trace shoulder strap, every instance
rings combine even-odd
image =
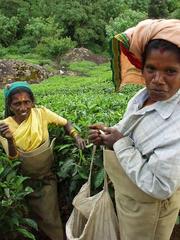
[[[91,181],[92,171],[94,159],[96,151],[96,147],[97,149],[96,145],[93,145],[92,155],[91,159],[90,170],[88,180],[89,187],[91,185]],[[104,170],[104,188],[103,186],[104,191],[108,191],[108,190],[107,175],[105,169]]]

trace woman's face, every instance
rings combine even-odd
[[[19,120],[17,121],[21,122],[27,118],[28,118],[29,115],[31,111],[31,109],[34,105],[34,104],[31,99],[28,93],[24,92],[20,92],[22,93],[17,93],[15,94],[11,97],[12,99],[10,106],[10,110],[14,113],[16,120]]]
[[[146,86],[149,94],[149,100],[150,100],[152,104],[153,102],[166,100],[171,97],[179,90],[180,86],[180,60],[177,54],[169,50],[166,50],[152,49],[150,53],[147,56],[144,67],[143,71],[143,75],[145,79]]]

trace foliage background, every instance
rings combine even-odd
[[[92,0],[53,0],[49,1],[45,0],[0,0],[0,27],[1,33],[0,38],[1,50],[1,55],[8,53],[35,53],[43,55],[43,57],[48,57],[59,60],[61,55],[66,51],[75,46],[87,48],[99,53],[107,50],[107,42],[114,33],[120,32],[142,20],[148,18],[180,18],[180,2],[177,0],[131,0],[127,1],[123,0],[100,0],[96,1]]]
[[[114,92],[114,87],[111,81],[111,73],[109,63],[101,65],[97,65],[91,62],[77,62],[70,64],[69,68],[74,71],[80,71],[82,76],[54,76],[38,84],[33,84],[32,89],[36,97],[36,104],[45,106],[71,121],[80,133],[87,141],[87,148],[83,151],[79,150],[75,145],[74,140],[70,137],[65,135],[64,129],[53,126],[49,127],[51,138],[56,137],[56,142],[54,150],[55,156],[55,160],[54,171],[58,177],[59,199],[63,221],[65,223],[71,211],[72,207],[71,203],[73,198],[83,183],[87,180],[89,173],[89,168],[91,159],[92,145],[88,143],[88,126],[94,123],[101,122],[111,126],[121,119],[126,107],[128,101],[141,86],[136,86],[130,85],[125,87],[122,92],[118,94]],[[22,217],[24,210],[24,196],[29,193],[26,188],[26,180],[19,174],[17,168],[5,175],[0,186],[1,195],[0,204],[3,208],[4,201],[11,201],[11,205],[7,205],[5,215],[7,219],[5,227],[12,230],[7,233],[11,233],[7,239],[17,239],[12,237],[13,232],[18,233],[17,229],[21,228],[26,230],[30,228],[22,223],[20,216],[18,222],[14,222],[13,218],[7,218],[13,207],[14,213],[18,212]],[[92,181],[92,194],[103,188],[102,187],[104,174],[102,156],[102,152],[99,147],[95,157]],[[30,230],[22,233],[28,238],[34,239]],[[20,190],[16,184],[17,177],[23,179]],[[4,185],[9,178],[9,174],[13,174],[11,179],[12,187],[8,185]],[[0,102],[3,102],[3,94],[1,89],[0,94]],[[3,114],[3,103],[0,107],[1,116]],[[0,154],[1,159],[6,159],[4,155]],[[7,160],[3,163],[8,166],[9,161]],[[17,199],[20,193],[21,198]],[[31,222],[30,227],[34,226]],[[17,192],[17,187],[20,192]],[[0,222],[4,220],[3,217]],[[113,195],[112,189],[110,190]]]
[[[49,67],[61,64],[61,56],[73,47],[85,47],[96,53],[108,55],[108,41],[115,34],[121,32],[146,18],[180,18],[180,0],[97,0],[16,0],[0,0],[0,58],[15,58],[41,64],[53,64]],[[72,138],[66,136],[61,128],[50,126],[50,132],[51,138],[56,137],[54,170],[58,177],[59,196],[62,216],[65,223],[70,213],[72,199],[82,185],[88,178],[92,147],[88,142],[88,126],[101,121],[107,125],[113,125],[121,119],[125,110],[128,101],[142,86],[129,85],[123,88],[121,92],[115,94],[111,79],[110,64],[97,65],[90,62],[76,62],[67,66],[70,70],[82,72],[81,76],[54,76],[39,84],[31,85],[36,97],[37,105],[43,105],[72,121],[79,132],[87,141],[87,147],[83,152],[77,149]],[[26,197],[33,190],[26,186],[26,179],[18,172],[19,162],[10,162],[4,154],[1,148],[0,153],[0,225],[1,239],[6,240],[21,239],[20,234],[27,239],[35,239],[34,230],[38,227],[33,220],[26,217],[26,208],[25,201]],[[96,192],[102,187],[103,175],[102,150],[98,149],[95,159],[92,182],[92,192]],[[2,90],[0,90],[0,118],[3,119],[4,103]],[[111,193],[113,198],[113,193],[110,188]]]

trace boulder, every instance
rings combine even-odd
[[[22,61],[12,60],[0,60],[0,88],[2,88],[5,84],[10,83],[16,81],[27,81],[30,83],[38,83],[45,79],[49,77],[51,73],[41,66],[34,64],[30,64]]]
[[[107,57],[101,56],[93,53],[89,50],[85,48],[81,47],[82,48],[75,48],[71,50],[62,57],[62,60],[69,62],[72,61],[81,61],[83,60],[95,62],[97,64],[102,64],[107,62],[110,60]]]

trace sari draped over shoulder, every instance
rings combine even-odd
[[[16,147],[17,147],[21,161],[21,173],[26,176],[30,177],[28,185],[34,189],[34,192],[29,195],[27,201],[34,218],[38,224],[39,228],[52,240],[58,240],[63,239],[63,228],[60,216],[58,198],[56,177],[52,170],[54,162],[53,147],[55,138],[50,144],[49,138],[48,127],[48,123],[52,123],[56,125],[63,126],[67,124],[67,120],[46,108],[42,107],[40,108],[32,108],[29,117],[20,124],[17,123],[11,116],[3,120],[8,126],[13,135]],[[8,152],[8,147],[7,140],[1,137],[0,140],[7,154]],[[40,187],[36,187],[40,185]]]
[[[23,151],[28,152],[33,150],[37,148],[49,138],[48,127],[48,123],[53,123],[57,125],[64,126],[67,122],[67,120],[52,112],[48,109],[44,107],[40,107],[42,108],[32,108],[29,117],[20,124],[16,123],[14,119],[11,117],[9,117],[3,120],[6,124],[8,124],[10,129],[13,134],[16,146]],[[7,154],[6,148],[7,150],[7,140],[2,138],[0,140]]]
[[[16,144],[16,146],[24,151],[30,151],[38,147],[42,142],[48,138],[48,132],[43,129],[42,126],[42,119],[41,112],[37,110],[39,109],[34,108],[36,109],[32,109],[30,116],[18,126],[18,127],[13,133]]]

